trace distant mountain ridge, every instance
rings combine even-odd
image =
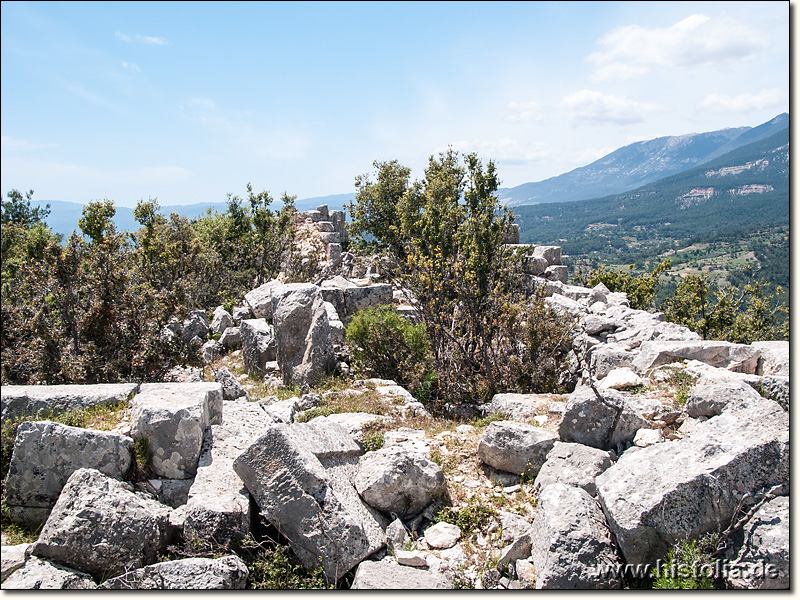
[[[562,245],[566,254],[579,255],[611,248],[622,248],[652,240],[677,240],[719,234],[728,231],[754,231],[761,227],[788,226],[790,208],[789,185],[789,127],[773,135],[738,148],[701,165],[625,193],[581,201],[520,206],[513,209],[520,230],[520,241]]]
[[[771,136],[789,126],[789,115],[784,113],[757,127],[742,127],[725,129],[713,132],[663,137],[627,145],[586,166],[575,169],[567,173],[538,182],[527,183],[511,188],[503,188],[498,191],[500,201],[510,207],[557,202],[569,202],[597,198],[628,191],[699,165],[748,144]]]

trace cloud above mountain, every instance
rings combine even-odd
[[[589,55],[587,59],[595,68],[591,80],[598,82],[626,80],[642,76],[657,68],[691,68],[744,59],[753,55],[767,46],[769,41],[766,35],[754,28],[727,18],[714,18],[701,14],[694,14],[668,27],[654,28],[632,25],[617,28],[599,40],[600,50]]]

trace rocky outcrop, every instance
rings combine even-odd
[[[598,497],[622,553],[629,563],[650,564],[663,557],[673,545],[684,539],[696,539],[706,533],[726,529],[738,508],[739,502],[748,495],[755,496],[763,489],[789,483],[789,435],[788,416],[775,402],[765,401],[737,411],[727,411],[698,425],[682,440],[626,451],[614,465],[596,478]]]
[[[31,525],[41,525],[46,519],[70,476],[79,468],[93,468],[108,476],[121,480],[127,476],[133,467],[134,442],[131,438],[116,433],[95,431],[72,427],[49,421],[23,422],[18,428],[8,474],[5,483],[5,502],[14,521]]]
[[[136,494],[129,485],[104,475],[94,469],[79,469],[70,476],[40,533],[38,540],[32,544],[31,555],[63,565],[97,577],[118,575],[132,569],[156,562],[160,550],[164,548],[168,534],[169,509],[152,500]]]

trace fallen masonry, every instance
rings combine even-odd
[[[43,525],[30,544],[2,543],[3,589],[233,589],[257,586],[255,554],[283,547],[309,573],[320,573],[316,584],[361,589],[594,589],[626,586],[614,569],[625,564],[653,564],[685,540],[726,534],[725,563],[740,568],[726,582],[737,589],[789,588],[789,342],[728,343],[702,340],[686,328],[664,321],[663,315],[631,309],[624,294],[565,284],[559,247],[524,247],[529,278],[547,293],[550,305],[577,318],[567,394],[498,394],[488,403],[464,408],[465,421],[440,422],[407,390],[392,380],[349,380],[347,389],[311,390],[340,361],[343,326],[357,309],[398,301],[413,319],[413,305],[402,292],[368,277],[351,279],[356,262],[339,246],[345,230],[327,208],[307,213],[305,221],[327,237],[326,251],[342,269],[315,284],[266,283],[245,296],[243,306],[194,314],[165,328],[175,336],[239,338],[243,349],[222,342],[205,374],[192,372],[195,382],[77,386],[5,386],[1,389],[4,425],[17,427],[2,499],[9,518],[22,526]],[[112,432],[59,424],[59,415],[78,408],[123,405]],[[773,564],[775,577],[753,578],[753,565]],[[336,397],[354,410],[327,413]],[[274,388],[248,386],[248,371]],[[279,400],[278,385],[298,387]],[[670,381],[684,381],[680,395]]]

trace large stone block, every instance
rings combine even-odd
[[[641,399],[626,398],[619,392],[609,389],[600,390],[597,394],[588,387],[579,387],[571,394],[559,427],[559,435],[562,441],[582,444],[603,450],[621,450],[632,442],[638,430],[642,428],[650,428],[650,423],[644,414],[655,412],[660,405],[655,401],[651,402]]]
[[[790,589],[790,501],[788,496],[781,496],[766,503],[750,518],[743,528],[740,543],[731,545],[728,552],[730,572],[728,579],[730,585],[735,589]]]
[[[274,307],[273,314],[277,344],[277,361],[280,368],[284,384],[291,385],[313,385],[322,375],[336,367],[336,360],[331,335],[331,328],[325,303],[318,287],[312,284],[288,284],[273,296]]]
[[[406,519],[416,516],[438,496],[443,496],[446,492],[446,483],[444,474],[439,466],[423,453],[410,451],[396,446],[368,453],[360,459],[354,483],[359,495],[371,506],[386,513],[394,513],[401,518]]]
[[[619,565],[612,537],[603,514],[595,500],[582,488],[556,483],[545,487],[540,496],[534,521],[530,532],[531,544],[531,558],[534,565],[537,589],[619,589],[623,581],[613,572],[613,567]],[[611,577],[603,571],[602,566],[612,566]]]
[[[263,514],[280,530],[303,565],[309,568],[322,567],[327,579],[337,580],[385,544],[382,523],[378,516],[361,501],[351,482],[357,453],[352,450],[350,444],[356,445],[344,429],[328,422],[329,434],[325,435],[311,427],[303,428],[279,424],[271,427],[234,461],[234,468],[257,502]],[[311,450],[318,449],[322,460]]]
[[[495,421],[490,424],[479,441],[478,450],[478,457],[485,463],[495,469],[521,475],[535,476],[539,471],[551,449],[558,438],[553,432],[526,424],[513,421]]]
[[[10,574],[8,578],[4,580],[2,586],[4,590],[89,590],[98,588],[90,576],[90,575],[56,565],[50,562],[31,557],[25,563],[22,567]]]
[[[277,342],[274,327],[262,319],[248,319],[241,322],[239,328],[242,346],[242,355],[245,371],[250,374],[263,376],[266,372],[266,363],[274,361],[277,355]]]
[[[163,549],[168,530],[169,508],[133,492],[130,485],[108,477],[93,469],[79,469],[71,475],[31,551],[32,555],[99,577],[113,576],[156,562],[159,551]]]
[[[534,487],[540,494],[546,486],[553,483],[560,483],[580,487],[585,490],[592,496],[596,495],[595,477],[613,465],[612,453],[580,444],[557,441],[548,455],[534,482]]]
[[[132,437],[136,440],[145,440],[151,457],[150,466],[155,476],[172,479],[189,479],[195,476],[205,430],[211,425],[221,422],[223,401],[222,386],[218,383],[185,383],[181,384],[143,384],[139,394],[134,398],[131,416]]]
[[[773,401],[764,401],[740,410],[730,410],[699,424],[683,439],[624,452],[616,464],[597,477],[598,497],[620,548],[628,562],[643,564],[662,559],[673,545],[684,539],[697,539],[705,533],[727,529],[742,499],[762,489],[789,483],[789,416]]]
[[[126,477],[133,465],[134,442],[131,438],[115,433],[90,430],[68,426],[49,421],[24,422],[19,425],[5,486],[5,500],[13,519],[18,522],[37,526],[44,522],[70,476],[79,468],[94,468],[108,476],[121,480]]]
[[[272,420],[258,404],[246,402],[234,402],[226,405],[223,425],[213,425],[205,440],[198,464],[197,474],[189,491],[184,526],[184,538],[218,545],[231,543],[243,539],[251,530],[250,494],[233,467],[234,460],[249,447],[252,442],[272,424]]]
[[[0,405],[2,412],[1,417],[3,421],[10,420],[20,417],[42,417],[96,406],[117,404],[129,401],[138,389],[138,384],[125,384],[65,385],[44,386],[34,385],[17,386],[13,385],[3,385],[0,389]]]
[[[192,558],[158,563],[135,570],[106,581],[98,589],[121,590],[234,590],[245,589],[248,575],[248,568],[236,554],[217,558]]]
[[[443,574],[397,564],[393,562],[383,561],[379,562],[371,561],[366,561],[361,563],[356,571],[351,589],[368,590],[419,589],[454,589],[452,585]]]
[[[273,308],[273,291],[277,288],[285,285],[278,280],[271,280],[245,294],[245,302],[252,312],[255,318],[271,320]]]
[[[724,368],[736,372],[750,374],[756,374],[760,356],[759,350],[751,345],[737,344],[721,341],[646,341],[641,344],[639,354],[633,362],[632,367],[640,374],[647,375],[654,368],[677,361],[696,360],[714,367]]]

